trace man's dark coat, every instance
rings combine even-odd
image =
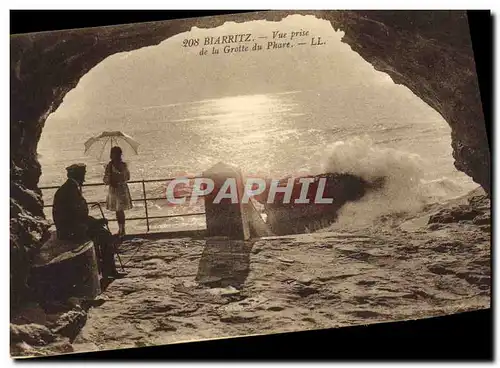
[[[87,203],[83,196],[79,185],[73,179],[68,179],[55,193],[53,205],[53,218],[57,231],[58,238],[64,240],[83,239],[88,238],[87,234],[89,218],[89,212]]]

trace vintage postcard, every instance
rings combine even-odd
[[[466,12],[460,11],[270,11],[15,35],[11,35],[11,167],[10,227],[11,283],[11,355],[18,358],[139,347],[228,337],[342,327],[430,317],[490,308],[490,156]]]

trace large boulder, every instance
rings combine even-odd
[[[300,198],[303,185],[300,181],[300,177],[295,178],[290,201],[285,201],[284,192],[277,193],[272,202],[268,203],[270,180],[268,180],[265,191],[254,198],[264,206],[267,217],[267,223],[274,234],[279,235],[302,233],[326,227],[337,219],[339,210],[348,202],[357,201],[371,191],[379,189],[384,185],[385,180],[381,177],[372,181],[368,181],[358,176],[344,173],[330,173],[311,177],[314,181],[309,185],[306,198],[310,201],[306,204],[294,203]],[[333,203],[315,203],[316,197],[321,190],[320,183],[324,179],[324,189],[321,194],[323,198],[331,198]],[[285,178],[279,181],[279,186],[286,186],[289,178]]]
[[[95,298],[100,292],[100,286],[97,260],[93,242],[89,241],[74,242],[58,240],[54,232],[51,237],[42,247],[38,254],[34,257],[32,267],[28,281],[30,287],[35,298],[41,301],[60,300],[66,300],[72,297],[79,297],[91,299]]]

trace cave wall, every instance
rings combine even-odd
[[[346,32],[343,41],[378,70],[388,73],[395,83],[404,85],[443,116],[451,128],[452,147],[455,167],[466,174],[483,187],[490,194],[490,153],[469,30],[466,12],[460,11],[365,11],[363,12],[341,12],[338,27],[333,20],[333,26]]]
[[[189,19],[164,22],[156,22],[86,29],[11,36],[10,48],[11,54],[10,76],[11,92],[10,142],[11,146],[10,168],[11,182],[10,214],[11,278],[11,295],[14,304],[21,294],[33,250],[38,248],[48,228],[42,211],[43,199],[37,186],[41,171],[36,155],[37,146],[46,118],[61,104],[66,93],[75,87],[82,76],[109,55],[157,44],[173,35],[190,30],[192,26],[209,28],[221,25],[228,20],[239,22],[260,19],[278,21],[290,14],[311,14],[330,21],[334,28],[346,32],[343,40],[378,70],[388,73],[395,82],[406,86],[443,116],[452,129],[452,144],[456,167],[470,176],[489,193],[490,189],[490,156],[465,11],[305,11],[295,12],[277,11],[273,12],[257,12],[220,16],[216,18]]]

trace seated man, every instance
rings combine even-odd
[[[104,278],[118,278],[124,275],[117,272],[114,257],[114,248],[115,240],[112,234],[104,227],[107,223],[107,219],[95,219],[89,215],[87,203],[81,192],[81,186],[85,180],[86,168],[85,164],[75,164],[66,168],[68,180],[55,192],[53,207],[53,219],[55,224],[58,239],[73,241],[81,241],[90,238],[94,243],[96,250],[100,272]]]

